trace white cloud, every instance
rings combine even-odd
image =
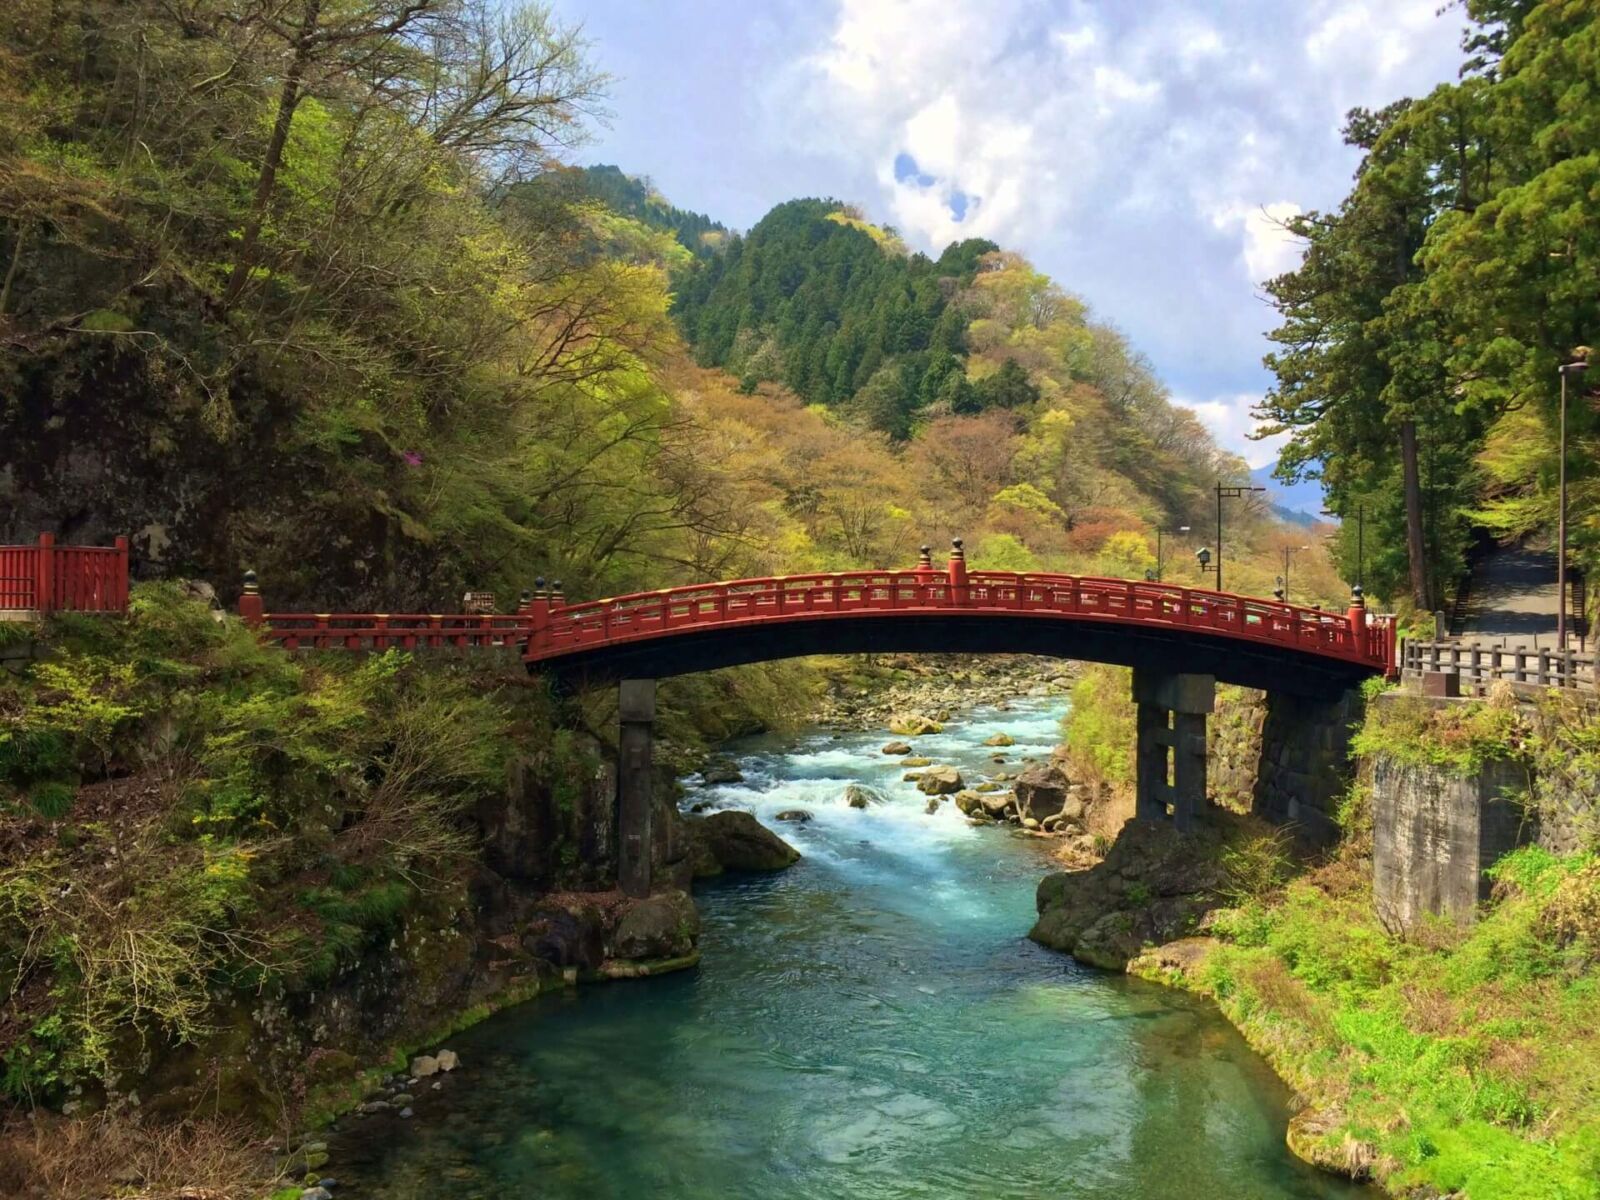
[[[1204,401],[1190,400],[1178,395],[1173,396],[1174,403],[1193,411],[1212,434],[1219,446],[1243,458],[1252,469],[1275,462],[1279,450],[1287,440],[1287,435],[1283,434],[1257,441],[1247,436],[1256,430],[1258,424],[1251,415],[1250,409],[1261,401],[1261,395],[1254,393],[1238,393],[1218,396]]]
[[[1187,0],[835,0],[825,36],[768,87],[774,139],[820,163],[838,164],[850,198],[899,229],[913,246],[936,253],[956,238],[983,236],[1020,251],[1128,333],[1180,393],[1207,398],[1190,404],[1230,447],[1258,463],[1271,451],[1243,438],[1249,404],[1263,388],[1263,332],[1273,321],[1258,284],[1297,265],[1301,249],[1280,223],[1307,209],[1332,207],[1348,188],[1356,155],[1337,138],[1344,114],[1353,105],[1377,106],[1451,78],[1459,61],[1458,22],[1434,16],[1439,0],[1243,0],[1198,10]],[[901,154],[916,161],[916,173],[896,172]],[[833,179],[801,186],[826,195]]]

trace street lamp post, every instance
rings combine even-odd
[[[1570,376],[1581,375],[1587,368],[1587,361],[1579,360],[1563,364],[1559,369],[1560,379],[1558,553],[1558,622],[1557,637],[1558,649],[1565,650],[1567,645],[1566,625],[1567,601],[1567,429],[1566,425],[1568,380]]]
[[[1158,526],[1157,531],[1158,551],[1154,581],[1160,582],[1163,577],[1163,529]],[[1185,525],[1176,528],[1173,532],[1179,534],[1189,533],[1191,526]]]
[[[1219,480],[1216,485],[1216,535],[1215,564],[1210,568],[1216,572],[1216,590],[1223,591],[1223,524],[1222,519],[1223,509],[1222,502],[1224,498],[1240,498],[1249,493],[1267,491],[1264,486],[1241,485],[1224,487]],[[1207,568],[1202,559],[1202,571]]]
[[[1291,563],[1293,554],[1310,549],[1309,544],[1297,547],[1283,547],[1284,564],[1283,573],[1279,580],[1282,591],[1281,599],[1287,602]]]

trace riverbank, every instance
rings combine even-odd
[[[1593,854],[1558,856],[1532,846],[1515,852],[1493,868],[1494,895],[1471,926],[1429,919],[1404,927],[1382,919],[1372,891],[1370,789],[1354,789],[1341,814],[1345,837],[1335,851],[1317,859],[1300,858],[1283,832],[1214,808],[1194,834],[1180,838],[1161,826],[1128,826],[1100,865],[1049,876],[1039,886],[1034,939],[1101,967],[1167,984],[1212,1001],[1297,1094],[1288,1143],[1301,1158],[1353,1179],[1372,1179],[1394,1196],[1516,1200],[1593,1200],[1600,1192],[1600,1027],[1592,1018],[1600,991],[1600,872]],[[1464,741],[1439,741],[1436,754],[1465,755]],[[1373,736],[1363,743],[1369,753],[1394,742]],[[1541,755],[1565,753],[1539,742]],[[1472,753],[1487,752],[1479,735]]]

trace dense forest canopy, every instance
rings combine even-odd
[[[1505,540],[1548,534],[1556,524],[1561,364],[1585,360],[1600,331],[1594,282],[1600,251],[1594,212],[1600,193],[1600,32],[1590,0],[1469,0],[1462,78],[1418,99],[1350,113],[1345,139],[1364,153],[1353,190],[1335,211],[1297,216],[1290,225],[1308,244],[1303,266],[1267,285],[1283,318],[1269,362],[1279,382],[1260,410],[1271,426],[1293,434],[1281,466],[1286,478],[1320,475],[1337,510],[1368,513],[1373,580],[1385,591],[1407,591],[1418,608],[1436,607],[1458,572],[1474,530]],[[1573,550],[1581,565],[1600,565],[1600,433],[1593,385],[1579,378],[1567,409]],[[1347,539],[1342,558],[1353,564],[1354,540]]]
[[[1209,525],[1211,483],[1245,476],[1121,337],[1020,256],[975,239],[924,256],[847,204],[809,198],[781,204],[744,235],[673,204],[618,168],[567,166],[606,90],[581,38],[538,3],[507,7],[492,0],[19,0],[0,9],[0,102],[13,117],[0,134],[0,536],[12,541],[48,527],[80,541],[133,532],[141,573],[206,576],[225,590],[254,566],[275,603],[434,608],[468,586],[513,595],[538,575],[564,579],[571,595],[595,595],[731,573],[911,563],[918,543],[965,535],[980,565],[1140,574],[1155,567],[1155,532],[1190,524],[1184,571]],[[1276,531],[1263,513],[1240,507],[1231,528],[1237,562],[1257,547],[1261,564],[1229,582],[1269,591]]]

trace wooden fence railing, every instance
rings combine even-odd
[[[1455,673],[1463,685],[1492,683],[1498,681],[1557,688],[1595,688],[1596,653],[1568,649],[1509,647],[1491,643],[1456,641],[1427,641],[1407,639],[1401,645],[1401,667],[1403,675],[1415,677],[1430,673]]]
[[[45,533],[33,546],[0,546],[0,612],[45,615],[53,612],[120,613],[127,610],[129,586],[128,539],[119,536],[112,547],[57,546],[53,534]]]

